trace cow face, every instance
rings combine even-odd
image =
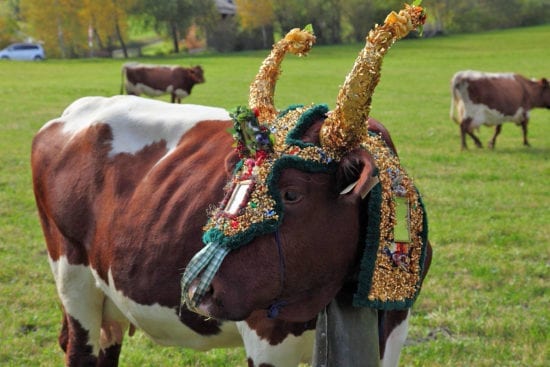
[[[192,284],[186,289],[188,301],[201,291],[201,297],[195,297],[197,311],[208,315],[226,319],[242,319],[255,309],[272,309],[273,315],[292,321],[309,320],[334,297],[358,260],[361,209],[360,204],[371,182],[374,165],[369,154],[363,150],[352,151],[336,164],[319,146],[319,132],[326,110],[325,106],[318,106],[303,113],[304,109],[292,111],[287,114],[302,117],[296,128],[285,132],[286,143],[275,147],[275,152],[265,156],[256,152],[256,163],[250,158],[244,158],[227,188],[226,198],[212,214],[205,236],[206,245],[214,243],[233,249],[223,261],[211,283],[203,290]],[[358,180],[357,185],[341,194],[342,190]],[[285,126],[274,128],[280,132]]]
[[[189,68],[190,73],[193,78],[195,83],[197,84],[204,83],[205,81],[203,73],[203,70],[201,66],[194,66],[196,67]]]

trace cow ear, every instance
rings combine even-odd
[[[338,169],[336,177],[336,184],[338,191],[341,195],[355,195],[360,196],[362,200],[378,182],[378,170],[371,155],[366,151],[362,149],[356,149],[346,154],[341,160]]]

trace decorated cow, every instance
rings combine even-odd
[[[31,159],[35,197],[48,250],[49,260],[63,308],[63,324],[59,340],[69,366],[117,366],[124,334],[138,328],[158,343],[202,350],[244,344],[250,366],[292,366],[312,360],[315,329],[336,325],[343,331],[350,322],[335,322],[336,309],[367,314],[375,316],[352,326],[367,333],[358,340],[375,364],[396,365],[406,333],[409,310],[418,295],[431,258],[424,205],[408,173],[402,168],[386,128],[368,117],[372,93],[378,81],[383,57],[393,43],[424,22],[424,11],[418,6],[408,6],[399,13],[391,13],[384,24],[373,30],[339,94],[334,112],[325,105],[292,106],[282,111],[275,110],[273,93],[284,53],[307,54],[315,39],[311,32],[294,30],[274,46],[251,86],[249,103],[228,114],[224,109],[191,105],[176,105],[129,96],[83,98],[70,105],[61,116],[48,122],[37,134],[33,142]],[[316,340],[315,365],[353,365],[335,357],[338,347],[323,331]]]

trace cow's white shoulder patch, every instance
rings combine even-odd
[[[161,140],[165,140],[169,150],[174,148],[183,134],[200,121],[209,120],[230,120],[229,113],[222,108],[188,104],[175,104],[128,95],[121,95],[112,97],[85,97],[76,101],[66,108],[61,117],[50,121],[43,129],[51,123],[58,122],[64,123],[63,131],[69,135],[73,135],[90,126],[97,123],[109,124],[113,132],[113,138],[111,156],[120,153],[135,153],[148,145]]]

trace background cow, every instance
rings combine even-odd
[[[171,94],[171,103],[181,103],[181,99],[189,95],[194,85],[204,83],[203,70],[200,66],[186,68],[179,66],[163,66],[132,63],[125,63],[122,68],[122,73],[123,83],[127,94],[138,95],[145,94],[149,96],[159,96],[165,94]],[[124,93],[122,84],[120,94]]]
[[[178,315],[180,304],[180,277],[187,263],[202,246],[201,237],[209,206],[221,200],[225,183],[230,178],[237,156],[232,146],[233,140],[227,130],[231,125],[228,113],[223,109],[192,105],[178,105],[131,96],[116,96],[111,98],[87,97],[76,101],[59,117],[48,122],[38,133],[33,141],[32,160],[34,191],[48,250],[49,260],[63,307],[64,320],[59,340],[69,366],[91,365],[116,366],[125,330],[136,326],[159,344],[181,346],[200,350],[244,344],[250,365],[294,366],[311,359],[316,318],[293,322],[268,318],[265,310],[255,311],[239,322],[224,322],[200,316],[185,309]],[[266,246],[245,246],[227,257],[219,271],[236,273],[242,282],[234,286],[245,290],[245,284],[272,276],[272,285],[278,292],[280,271],[277,249],[273,242]],[[408,314],[408,310],[379,312],[381,356],[388,365],[395,365],[406,336]],[[296,257],[294,246],[288,246],[286,237],[282,247],[286,261],[286,282],[300,282],[298,268],[322,277],[332,272],[308,263],[329,249],[320,246],[306,249],[311,255]],[[300,175],[298,184],[309,186],[308,195],[326,195],[334,183],[326,174]],[[380,134],[393,147],[387,131],[376,121],[369,120],[369,129]],[[305,299],[294,306],[312,314],[307,299],[316,299],[315,294],[305,292]],[[333,256],[327,251],[322,260],[330,262]],[[238,297],[234,302],[246,302]],[[348,251],[340,247],[336,252]],[[429,265],[429,254],[424,272]]]
[[[467,149],[465,135],[470,135],[478,147],[482,146],[480,141],[472,131],[482,125],[495,126],[495,132],[488,144],[490,148],[494,148],[496,138],[501,131],[503,122],[510,121],[522,126],[523,134],[523,142],[525,146],[529,146],[527,138],[527,126],[529,119],[529,110],[538,107],[550,108],[550,87],[547,79],[541,79],[537,81],[530,80],[518,74],[510,73],[489,73],[477,71],[458,71],[451,80],[451,89],[452,97],[450,113],[451,118],[460,125],[462,149]]]

